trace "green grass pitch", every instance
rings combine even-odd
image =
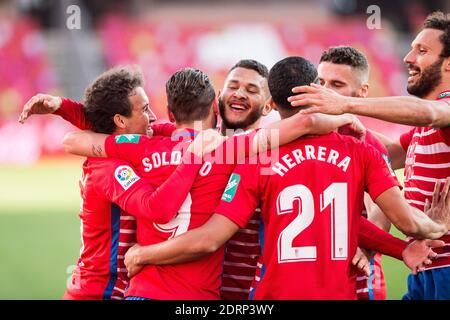
[[[27,167],[4,166],[0,167],[0,174],[4,182],[0,190],[0,251],[2,258],[0,265],[0,299],[60,299],[64,293],[66,281],[70,276],[71,268],[77,261],[80,243],[80,224],[78,218],[79,207],[80,203],[78,185],[82,162],[81,158],[68,161],[45,161],[35,166]],[[408,270],[401,262],[387,257],[382,258],[388,291],[388,299],[399,299],[406,290],[406,281]],[[392,231],[398,236],[398,231]]]

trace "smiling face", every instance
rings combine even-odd
[[[151,134],[151,130],[150,126],[155,120],[156,122],[156,117],[149,107],[149,100],[143,88],[138,86],[129,97],[129,100],[132,106],[132,113],[130,117],[125,118],[126,123],[126,127],[127,133],[138,134]]]
[[[240,67],[237,67],[230,72],[226,78],[223,90],[219,99],[219,110],[225,127],[231,129],[247,129],[253,125],[257,125],[258,121],[264,113],[264,109],[269,95],[267,80],[257,72],[253,70]]]
[[[439,38],[442,35],[443,31],[434,29],[424,29],[415,38],[411,45],[411,49],[404,59],[404,61],[407,65],[409,75],[407,83],[407,91],[411,94],[423,98],[434,94],[434,92],[438,86],[442,83],[442,66],[444,59],[440,56],[443,46]]]

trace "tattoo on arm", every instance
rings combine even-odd
[[[99,145],[98,146],[92,145],[92,153],[94,156],[101,157],[102,155],[102,147],[103,146]]]

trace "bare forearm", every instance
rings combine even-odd
[[[105,150],[104,145],[107,135],[94,133],[90,131],[82,131],[80,132],[71,132],[65,135],[63,139],[63,146],[66,152],[71,153],[77,155],[91,157],[107,157]]]
[[[440,101],[426,100],[413,97],[401,96],[396,97],[372,98],[349,98],[349,102],[344,109],[345,112],[371,117],[390,122],[414,126],[422,126],[445,127],[450,125],[450,109],[447,103]]]
[[[445,227],[429,218],[426,214],[419,210],[410,206],[412,215],[413,215],[415,220],[418,227],[416,234],[412,234],[415,238],[422,239],[437,239],[444,235],[447,231]]]

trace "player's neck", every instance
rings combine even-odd
[[[426,96],[425,95],[424,99],[431,100],[435,100],[438,96],[441,93],[445,91],[450,90],[450,86],[448,85],[449,81],[450,80],[446,79],[443,78],[440,85],[438,86]]]
[[[211,123],[210,125],[209,121],[192,121],[194,122],[176,123],[176,129],[178,130],[189,129],[193,129],[196,131],[200,131],[212,128]]]
[[[229,128],[226,127],[223,121],[222,121],[220,129],[221,134],[225,136],[230,136],[234,135],[236,130],[240,130],[245,131],[252,130],[256,129],[260,127],[261,118],[260,118],[252,124],[246,127],[242,128],[233,129]]]

